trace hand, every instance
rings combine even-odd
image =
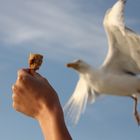
[[[25,70],[21,69],[23,70],[19,70],[18,75],[18,77],[16,83],[14,84],[12,88],[13,90],[13,105],[14,109],[20,112],[24,113],[24,114],[37,119],[39,118],[42,112],[41,111],[45,108],[48,116],[56,111],[62,111],[61,105],[60,105],[58,97],[56,93],[47,80],[37,73],[34,74],[34,76],[30,75],[27,69]]]
[[[18,71],[18,77],[16,83],[15,83],[12,88],[13,92],[12,99],[13,97],[13,107],[15,110],[25,114],[38,120],[39,123],[45,138],[45,139],[50,140],[72,140],[72,139],[69,133],[65,124],[64,117],[61,105],[59,101],[59,99],[55,91],[51,86],[47,80],[37,73],[33,75],[30,74],[28,69],[23,69]]]

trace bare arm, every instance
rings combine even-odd
[[[63,112],[60,102],[55,90],[53,89],[47,80],[38,74],[37,73],[33,76],[28,73],[28,70],[20,70],[18,73],[18,77],[16,82],[13,86],[12,88],[13,92],[13,97],[12,95],[13,101],[13,106],[15,110],[25,114],[26,115],[35,118],[39,123],[43,133],[45,140],[72,140],[72,139],[65,124]]]

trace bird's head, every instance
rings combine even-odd
[[[78,59],[80,60],[76,60],[72,62],[66,64],[68,65],[65,65],[69,68],[72,68],[80,72],[84,72],[87,71],[90,66],[90,65],[85,62],[85,61]]]

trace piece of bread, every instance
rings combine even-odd
[[[29,67],[30,71],[34,72],[39,69],[43,61],[43,56],[40,54],[30,54],[29,57],[28,61],[29,65]]]

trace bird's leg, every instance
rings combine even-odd
[[[132,99],[134,99],[134,115],[139,126],[140,126],[140,116],[137,109],[138,104],[138,100],[137,97],[132,96]]]

